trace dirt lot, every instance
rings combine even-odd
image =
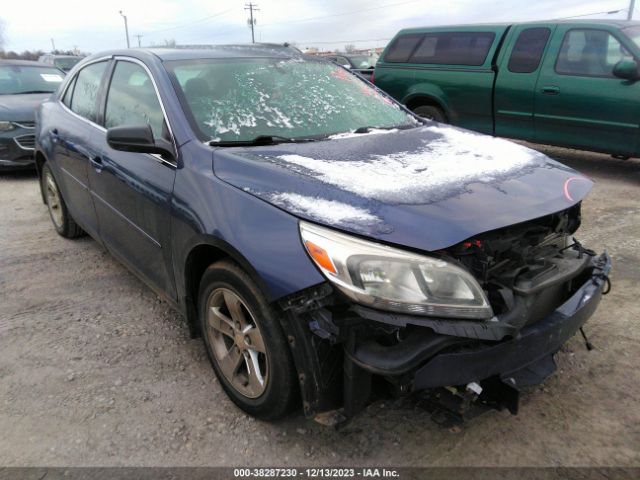
[[[523,397],[520,416],[495,411],[476,419],[456,434],[437,426],[411,400],[374,404],[340,432],[316,425],[299,414],[275,424],[262,423],[245,416],[228,401],[210,369],[201,340],[190,340],[184,321],[90,238],[68,241],[55,235],[32,174],[0,173],[0,465],[297,465],[301,464],[427,466],[463,465],[538,466],[640,466],[640,332],[638,328],[640,281],[640,160],[621,161],[605,156],[544,147],[543,151],[597,179],[597,185],[584,204],[584,220],[580,237],[586,245],[599,251],[606,248],[614,259],[613,289],[586,328],[597,350],[588,353],[579,337],[574,337],[557,357],[559,368],[555,376]]]

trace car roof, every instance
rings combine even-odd
[[[13,66],[36,66],[42,68],[55,68],[45,65],[41,62],[24,60],[10,59],[0,59],[0,66],[4,65],[4,66],[8,65]]]
[[[128,56],[141,59],[149,59],[149,57],[155,57],[163,61],[198,59],[237,58],[281,58],[286,59],[307,57],[296,48],[281,44],[249,44],[245,45],[195,45],[170,48],[159,47],[155,48],[136,48],[108,51],[97,53],[86,59],[88,60],[110,56]]]
[[[450,31],[454,30],[471,31],[479,27],[485,31],[493,29],[500,30],[504,30],[509,27],[517,25],[536,25],[543,24],[547,25],[562,24],[574,24],[577,26],[613,26],[619,28],[623,28],[631,26],[640,26],[640,21],[633,21],[617,19],[552,19],[550,20],[545,20],[526,22],[502,23],[481,23],[469,24],[447,25],[437,25],[402,29],[399,33],[407,34],[408,33],[422,33],[432,31]]]

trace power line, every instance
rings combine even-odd
[[[195,24],[205,22],[208,20],[225,15],[233,10],[233,7],[218,13],[212,15],[191,21],[186,23],[171,27],[161,29],[153,30],[146,30],[146,34],[153,34],[173,30],[184,28]]]
[[[405,1],[373,7],[356,10],[334,14],[322,16],[311,17],[300,19],[296,19],[284,21],[269,23],[260,25],[263,27],[284,24],[288,24],[305,22],[307,21],[323,19],[349,15],[370,11],[377,10],[390,7],[402,5],[410,3],[415,3],[422,0],[409,0]]]
[[[619,13],[625,11],[627,11],[627,8],[617,9],[619,10],[605,11],[591,13],[578,15],[563,17],[553,19],[556,20],[560,20],[576,18],[584,17],[589,16],[605,14],[609,15]]]

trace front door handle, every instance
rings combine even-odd
[[[556,86],[546,86],[541,88],[543,89],[541,90],[543,94],[552,95],[558,95],[560,92],[560,88]]]
[[[102,170],[103,168],[103,161],[101,157],[99,156],[93,156],[89,157],[89,160],[92,165],[98,172]]]

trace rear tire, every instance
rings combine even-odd
[[[443,111],[439,108],[435,106],[427,105],[421,105],[412,110],[415,114],[423,118],[441,123],[447,123],[446,117]]]
[[[74,220],[68,210],[51,169],[46,162],[42,168],[42,173],[41,186],[45,202],[48,208],[51,220],[58,234],[66,238],[72,239],[84,235],[84,232]]]
[[[228,396],[243,411],[262,420],[274,420],[282,417],[292,410],[298,397],[297,376],[288,344],[275,311],[267,302],[260,290],[247,273],[231,261],[226,260],[213,263],[203,274],[198,298],[199,318],[206,350],[217,377]]]

